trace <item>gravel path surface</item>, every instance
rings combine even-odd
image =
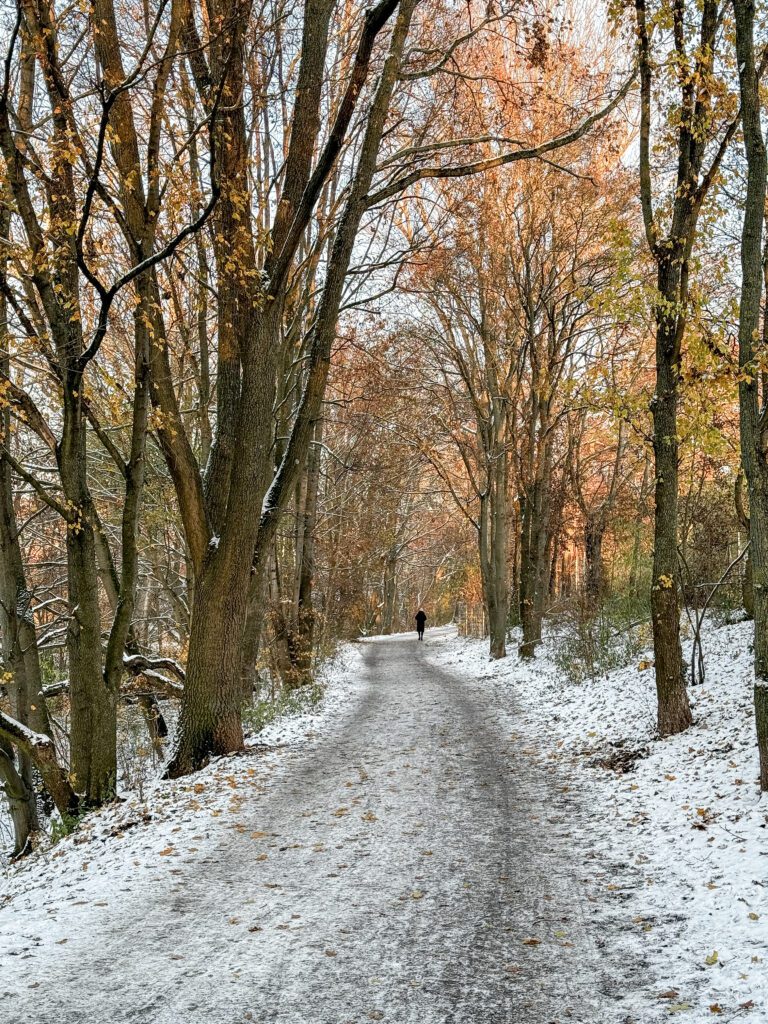
[[[434,631],[422,646],[409,636],[362,643],[363,676],[348,702],[316,740],[270,757],[277,763],[265,780],[257,759],[238,759],[241,783],[243,761],[254,761],[257,781],[239,797],[237,829],[211,819],[188,853],[139,873],[121,862],[99,882],[105,894],[101,910],[91,889],[48,899],[21,897],[0,912],[0,1015],[1,1024],[24,1020],[28,1024],[232,1024],[245,1021],[281,1024],[358,1024],[374,1019],[406,1024],[536,1024],[617,1020],[615,994],[623,986],[600,935],[584,880],[586,855],[570,841],[585,810],[561,778],[512,739],[513,708],[499,709],[482,679],[463,679],[429,662],[441,635]]]

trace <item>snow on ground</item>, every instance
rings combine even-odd
[[[0,908],[28,892],[35,901],[42,895],[52,907],[62,900],[90,902],[96,907],[105,905],[104,881],[110,878],[110,887],[120,874],[134,877],[142,872],[152,873],[157,868],[157,856],[173,858],[205,854],[206,846],[215,842],[215,831],[210,830],[211,819],[232,819],[230,827],[240,831],[237,815],[244,789],[260,788],[258,778],[268,778],[279,767],[284,750],[312,742],[349,702],[355,689],[360,655],[352,645],[343,648],[326,668],[320,681],[324,691],[322,699],[316,708],[278,718],[254,736],[247,737],[244,754],[217,759],[193,776],[171,781],[155,780],[142,795],[129,791],[119,801],[85,817],[74,832],[39,850],[16,864],[0,869]],[[56,920],[52,914],[50,927],[55,928]],[[0,928],[0,950],[3,945],[3,932]]]
[[[655,733],[655,689],[652,669],[640,670],[640,662],[579,684],[568,681],[552,659],[556,639],[548,640],[533,662],[521,662],[513,646],[506,660],[490,662],[485,641],[455,638],[432,649],[435,663],[460,675],[484,679],[498,691],[498,700],[516,706],[515,735],[537,761],[545,763],[590,798],[591,820],[574,826],[589,833],[574,835],[574,849],[591,844],[597,858],[612,866],[604,877],[605,901],[599,892],[592,897],[608,914],[612,899],[621,901],[629,928],[636,932],[627,947],[658,982],[654,1006],[635,1003],[633,1021],[651,1021],[662,1007],[669,1018],[692,1022],[744,1019],[768,1021],[768,798],[759,796],[752,698],[751,622],[717,628],[708,624],[704,641],[707,674],[704,685],[690,689],[695,725],[682,735],[659,741]]]
[[[554,821],[570,823],[571,872],[586,894],[611,995],[622,1023],[653,1024],[668,1019],[701,1024],[711,1020],[768,1021],[768,801],[759,797],[752,706],[750,624],[706,629],[707,680],[691,691],[696,722],[684,735],[663,740],[655,738],[653,672],[633,665],[581,683],[568,682],[552,657],[562,638],[548,640],[533,662],[521,663],[513,649],[506,661],[490,662],[484,641],[461,639],[444,630],[432,630],[413,657],[427,659],[465,684],[467,698],[476,699],[478,684],[491,690],[500,726],[534,773],[551,772]],[[3,998],[18,1000],[20,988],[39,989],[52,946],[87,946],[82,934],[103,934],[106,916],[114,934],[128,928],[141,966],[142,935],[162,928],[162,921],[135,920],[137,906],[147,915],[155,890],[178,902],[179,926],[204,903],[206,871],[217,879],[217,892],[229,894],[225,853],[242,856],[245,842],[253,863],[249,872],[270,866],[272,853],[301,859],[303,848],[259,830],[260,794],[282,795],[296,752],[311,751],[344,719],[355,730],[364,671],[362,647],[351,645],[327,672],[325,698],[315,711],[275,721],[258,735],[244,755],[219,759],[194,777],[151,785],[141,800],[136,794],[85,819],[76,832],[0,875],[0,1020],[4,1022]],[[184,948],[156,968],[183,991],[187,985]],[[236,900],[222,904],[219,937],[236,934],[242,911]],[[278,956],[277,965],[301,961],[302,949],[292,947]],[[104,1020],[159,1020],[148,998],[145,1015]],[[230,955],[238,962],[227,983],[236,986],[241,968],[235,942]],[[539,817],[542,848],[552,839],[545,819]],[[526,892],[519,892],[519,913],[526,914]],[[194,1020],[194,1006],[182,1016],[162,1020]],[[284,935],[269,926],[269,944]]]
[[[594,912],[578,875],[586,869],[569,861],[568,814],[578,802],[521,752],[509,729],[514,709],[500,706],[479,679],[451,675],[428,662],[431,644],[419,644],[412,635],[360,644],[335,682],[319,721],[290,728],[297,740],[260,753],[224,759],[194,777],[154,788],[146,822],[133,802],[133,819],[107,810],[45,856],[15,870],[0,917],[0,1020],[42,1024],[229,1024],[359,1024],[370,1019],[419,1024],[620,1024],[614,1012],[624,1003],[613,979],[632,973],[594,933]],[[445,633],[431,632],[435,648]]]

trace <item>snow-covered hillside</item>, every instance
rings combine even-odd
[[[631,907],[637,954],[664,983],[658,990],[658,1002],[682,1020],[700,1021],[754,1014],[754,1020],[768,1021],[768,800],[760,795],[756,784],[758,768],[752,704],[751,622],[718,627],[710,625],[705,633],[706,681],[690,690],[695,722],[685,734],[659,741],[655,735],[655,690],[653,673],[644,654],[633,665],[578,684],[567,681],[552,658],[557,640],[550,640],[532,663],[521,663],[515,652],[503,661],[489,662],[484,641],[456,639],[436,657],[440,664],[457,673],[483,676],[497,690],[499,702],[509,693],[523,713],[515,730],[522,743],[537,737],[531,756],[548,762],[567,784],[569,779],[590,794],[594,812],[587,841],[616,868],[604,881],[609,897]],[[638,1007],[638,1021],[651,1020],[652,1007]],[[658,945],[659,924],[663,922],[666,945]]]

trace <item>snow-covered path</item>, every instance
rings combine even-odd
[[[423,646],[404,636],[361,644],[363,672],[347,703],[315,741],[274,754],[234,759],[214,777],[231,790],[229,810],[197,813],[207,782],[189,785],[192,799],[186,822],[170,821],[166,849],[136,854],[134,832],[108,842],[126,851],[83,870],[74,889],[56,888],[46,896],[34,882],[0,910],[0,1021],[36,1023],[234,1024],[242,1021],[317,1024],[388,1020],[402,1024],[539,1024],[614,1020],[616,992],[630,985],[590,923],[594,912],[584,885],[584,855],[569,840],[584,810],[575,791],[523,750],[509,728],[514,709],[500,709],[482,681],[448,674],[429,660],[441,637],[434,631]]]

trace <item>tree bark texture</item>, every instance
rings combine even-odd
[[[761,790],[768,790],[768,429],[764,394],[761,403],[759,374],[755,359],[756,340],[760,335],[760,309],[763,281],[761,262],[767,167],[766,148],[762,130],[759,87],[754,48],[755,5],[753,0],[733,0],[736,29],[736,44],[742,106],[742,123],[748,174],[741,244],[742,283],[741,287],[739,333],[739,365],[742,372],[739,385],[741,456],[749,490],[749,512],[750,554],[754,601],[754,701],[759,760],[759,777]]]

